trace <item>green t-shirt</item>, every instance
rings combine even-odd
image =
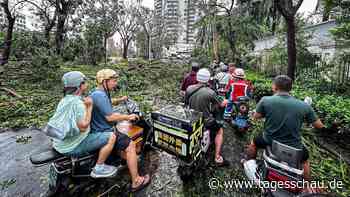
[[[223,99],[218,96],[213,90],[208,87],[203,87],[189,97],[189,106],[190,108],[200,112],[203,112],[203,116],[205,119],[211,116],[212,115],[216,116],[217,109]],[[192,85],[187,88],[186,93],[186,94],[190,94],[192,92],[200,86],[203,86],[200,84],[195,84],[197,85]]]
[[[304,120],[305,120],[309,123],[313,123],[317,120],[317,116],[311,106],[308,105],[302,101],[295,98],[289,95],[283,94],[285,95],[278,95],[263,97],[257,106],[256,111],[261,114],[265,117],[264,130],[263,137],[270,145],[273,139],[287,145],[297,148],[302,148],[302,145],[300,133]]]
[[[68,128],[71,130],[67,132],[69,135],[62,140],[53,139],[53,146],[58,152],[63,153],[68,153],[72,151],[86,138],[90,131],[90,127],[84,132],[80,132],[79,127],[78,129],[77,123],[84,118],[86,111],[85,106],[80,96],[67,95],[60,101],[58,105],[54,116],[50,119],[49,124],[57,128]],[[72,126],[66,127],[61,124],[69,124]]]

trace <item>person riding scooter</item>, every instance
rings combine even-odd
[[[213,83],[215,91],[221,96],[225,97],[226,95],[226,87],[229,82],[231,78],[231,76],[228,72],[228,68],[227,65],[223,64],[221,64],[220,68],[220,72],[215,75],[214,78],[214,83]]]
[[[116,137],[113,132],[97,133],[90,132],[90,125],[93,101],[90,97],[82,98],[82,94],[88,89],[88,86],[85,75],[77,71],[65,73],[62,79],[64,86],[64,97],[58,105],[55,113],[48,123],[46,129],[49,133],[51,129],[63,131],[59,132],[65,136],[60,139],[53,138],[53,146],[55,150],[64,155],[68,156],[79,157],[84,156],[96,150],[100,149],[97,161],[91,176],[97,178],[114,176],[117,171],[116,167],[104,164],[104,163],[112,151],[114,145],[116,140]]]
[[[229,164],[221,155],[221,149],[223,142],[223,126],[216,121],[215,116],[213,109],[217,106],[225,107],[228,101],[220,98],[212,89],[208,87],[208,82],[210,78],[210,73],[208,69],[204,68],[197,71],[197,81],[200,83],[188,87],[185,96],[185,102],[190,108],[203,113],[203,115],[205,122],[205,126],[210,132],[211,136],[215,136],[215,162],[217,166],[224,166]]]
[[[256,119],[265,118],[264,131],[261,135],[255,138],[247,147],[246,151],[248,158],[246,159],[251,159],[256,157],[257,148],[266,148],[267,146],[271,146],[273,140],[278,142],[298,149],[302,149],[303,153],[302,159],[305,179],[310,179],[310,164],[308,160],[309,156],[307,148],[303,145],[300,132],[303,125],[304,120],[311,124],[318,129],[324,129],[324,125],[315,113],[311,106],[302,101],[297,99],[290,95],[290,92],[292,88],[292,79],[285,75],[279,75],[274,78],[272,85],[272,90],[275,94],[272,96],[263,97],[257,105],[256,110],[252,117]]]
[[[228,104],[225,110],[225,111],[224,115],[225,119],[230,119],[233,111],[235,108],[237,104],[238,98],[243,96],[248,97],[252,97],[253,87],[249,80],[245,80],[245,74],[244,70],[240,68],[235,68],[234,72],[232,76],[234,78],[230,80],[226,87],[226,99],[228,99]]]
[[[123,99],[111,99],[110,93],[117,85],[118,74],[114,70],[108,69],[103,69],[98,71],[96,77],[97,83],[97,87],[90,95],[94,101],[92,115],[91,127],[92,131],[97,133],[102,132],[110,132],[115,130],[114,123],[118,121],[124,121],[122,120],[131,121],[139,118],[136,114],[126,115],[120,114],[113,111],[112,101],[119,101],[128,99],[124,96]],[[126,135],[116,130],[116,142],[115,146],[117,150],[121,151],[121,157],[127,161],[127,165],[130,173],[132,182],[130,190],[134,192],[142,189],[149,184],[151,180],[149,175],[141,176],[138,173],[136,149],[135,143]]]

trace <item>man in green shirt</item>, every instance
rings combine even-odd
[[[271,145],[273,140],[275,140],[281,143],[303,150],[304,174],[305,179],[310,179],[310,164],[308,160],[308,151],[302,142],[300,133],[304,120],[313,125],[315,128],[320,129],[324,128],[323,124],[317,116],[311,106],[302,101],[297,99],[290,95],[290,92],[292,88],[292,79],[285,75],[280,75],[274,78],[272,85],[273,96],[263,97],[257,105],[256,111],[252,117],[256,119],[265,118],[264,131],[261,136],[256,137],[247,148],[249,158],[256,157],[257,148],[264,148],[269,145]]]

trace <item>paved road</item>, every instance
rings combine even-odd
[[[0,182],[2,186],[0,189],[0,197],[19,197],[23,196],[30,197],[38,197],[45,193],[46,189],[47,191],[46,177],[48,170],[48,166],[37,168],[32,166],[29,160],[29,156],[34,153],[43,149],[48,149],[50,142],[48,138],[37,130],[31,129],[25,129],[14,132],[15,131],[7,131],[0,134]],[[27,144],[24,142],[20,143],[16,142],[16,138],[20,136],[31,136]],[[12,183],[3,188],[5,182]]]
[[[201,193],[204,196],[253,196],[254,193],[242,191],[238,189],[223,191],[209,191],[208,182],[212,177],[216,177],[224,175],[227,179],[241,177],[242,179],[242,169],[239,162],[239,155],[243,148],[243,141],[233,134],[232,130],[226,129],[226,135],[223,150],[223,154],[231,163],[231,168],[218,169],[210,167],[206,170],[200,172],[196,172],[195,176],[189,183],[183,184],[177,173],[178,160],[175,157],[161,151],[153,151],[148,153],[143,167],[144,171],[152,174],[152,182],[150,186],[135,196],[189,196]],[[44,196],[47,190],[47,182],[48,166],[37,168],[32,166],[29,160],[30,155],[50,147],[50,140],[44,134],[37,130],[33,129],[25,129],[14,132],[14,131],[0,132],[0,197],[37,197]],[[126,170],[121,176],[112,181],[115,183],[122,182],[129,183],[129,177]],[[21,136],[31,136],[29,143],[22,142],[20,143],[15,140]],[[125,194],[125,188],[120,191],[116,190],[111,192],[111,196],[120,196]],[[96,196],[104,191],[98,191],[96,192],[90,192],[88,196]],[[3,188],[4,182],[11,182],[13,183]]]

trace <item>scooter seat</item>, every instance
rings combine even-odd
[[[272,143],[272,146],[267,146],[266,151],[267,156],[274,160],[278,162],[283,162],[288,163],[288,165],[294,168],[301,169],[301,165],[302,161],[301,162],[302,157],[302,153],[303,154],[301,149],[297,149],[293,147],[280,143],[274,140]]]
[[[49,163],[61,157],[64,157],[64,155],[60,154],[60,153],[53,149],[51,149],[49,150],[35,154],[31,155],[30,158],[31,163],[35,165],[40,165],[44,164]]]

